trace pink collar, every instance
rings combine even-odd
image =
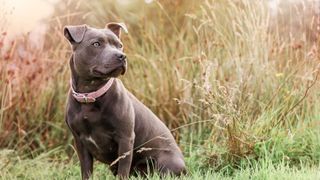
[[[96,91],[88,93],[79,93],[75,92],[75,91],[72,86],[72,81],[70,81],[71,88],[72,94],[72,95],[78,102],[83,103],[91,103],[96,101],[96,97],[97,98],[101,96],[106,93],[111,86],[114,80],[114,78],[110,78],[108,82],[102,87]]]

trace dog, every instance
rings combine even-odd
[[[65,121],[73,135],[77,152],[80,162],[82,179],[89,179],[93,172],[93,163],[94,159],[109,165],[113,174],[121,179],[127,179],[131,174],[138,173],[144,174],[151,171],[158,171],[161,175],[170,174],[180,175],[185,173],[186,169],[183,155],[172,135],[170,131],[162,121],[148,108],[126,89],[121,81],[118,77],[126,73],[127,67],[127,59],[123,49],[123,45],[120,40],[121,30],[127,31],[126,26],[122,23],[109,23],[102,29],[93,28],[86,25],[64,26],[64,35],[71,45],[73,51],[69,63],[71,71],[71,86],[68,98]]]

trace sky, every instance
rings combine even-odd
[[[45,18],[50,16],[53,12],[53,5],[59,2],[61,0],[0,0],[0,18],[4,17],[5,22],[0,20],[0,30],[3,30],[3,28],[7,31],[9,35],[15,35],[30,31],[36,29],[37,26],[41,26],[41,20]],[[116,0],[117,3],[124,5],[133,2],[132,0]],[[154,0],[145,0],[146,3],[150,3]]]
[[[59,0],[0,0],[0,12],[2,17],[6,17],[2,21],[0,25],[10,35],[18,34],[30,31],[34,29],[40,23],[42,19],[50,16],[53,11],[53,4]]]

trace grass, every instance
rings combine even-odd
[[[33,159],[27,159],[17,156],[14,151],[6,150],[1,151],[0,156],[2,165],[6,166],[0,173],[0,179],[31,179],[78,179],[81,177],[80,168],[78,160],[75,156],[71,158],[67,157],[61,149],[54,149]],[[232,176],[222,171],[216,171],[211,168],[200,168],[202,162],[195,161],[194,157],[198,155],[192,155],[186,158],[186,162],[188,167],[188,175],[179,178],[171,176],[166,177],[165,179],[234,179],[238,180],[249,179],[255,179],[259,180],[270,179],[288,179],[311,180],[319,179],[320,174],[320,166],[302,166],[301,168],[291,167],[284,162],[275,164],[267,158],[259,161],[251,161],[243,160],[243,166],[233,171]],[[108,169],[106,165],[96,162],[94,165],[94,172],[93,179],[115,179],[114,177]],[[162,179],[156,174],[152,175],[148,175],[146,179]],[[141,179],[141,177],[133,177],[130,179]]]
[[[127,88],[156,113],[170,128],[184,153],[190,173],[185,179],[317,179],[319,175],[320,153],[320,127],[319,60],[319,32],[315,30],[317,16],[306,9],[297,7],[310,5],[305,1],[292,5],[282,2],[278,17],[271,16],[264,1],[241,0],[237,1],[214,0],[194,1],[171,1],[162,0],[147,4],[136,0],[130,5],[120,5],[112,1],[61,1],[51,18],[45,21],[48,25],[48,32],[43,46],[38,49],[28,42],[28,36],[24,35],[7,44],[7,48],[0,49],[0,103],[0,178],[8,179],[79,179],[79,165],[72,143],[72,138],[64,122],[64,108],[68,89],[69,75],[68,59],[71,51],[62,33],[63,26],[69,24],[86,24],[102,28],[109,21],[125,22],[130,33],[122,36],[126,53],[129,58],[129,66],[127,74],[121,78]],[[111,177],[105,166],[97,163],[95,170],[95,179],[107,179]],[[0,46],[4,41],[7,33],[1,33]],[[303,28],[296,28],[297,24],[304,24]],[[302,17],[294,18],[292,12]],[[0,21],[4,28],[7,21]],[[156,175],[150,179],[159,179]],[[26,53],[21,53],[22,48]]]

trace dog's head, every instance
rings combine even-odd
[[[77,75],[87,79],[94,78],[103,78],[116,77],[126,72],[127,64],[126,60],[126,56],[123,51],[123,45],[120,39],[121,29],[127,32],[126,26],[122,23],[108,23],[104,29],[99,29],[88,27],[87,25],[69,26],[64,27],[64,35],[69,41],[72,46],[73,52],[73,57],[71,66],[77,74]]]

